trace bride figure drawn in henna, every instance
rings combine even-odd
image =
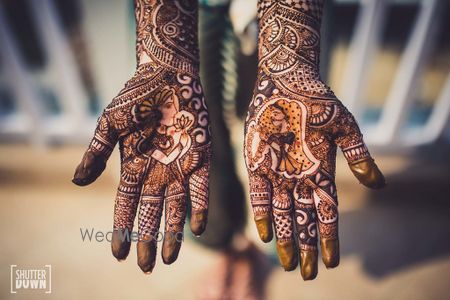
[[[178,97],[173,88],[166,88],[156,95],[153,101],[148,99],[135,107],[134,112],[135,119],[138,123],[141,120],[145,120],[149,112],[153,109],[158,109],[162,115],[160,122],[153,137],[154,150],[150,156],[166,165],[178,158],[183,156],[192,145],[192,141],[188,131],[193,126],[195,119],[193,114],[185,110],[180,111],[180,106]],[[146,138],[138,142],[138,149],[145,153],[148,149],[144,145],[149,143]]]
[[[211,152],[210,132],[208,114],[199,77],[199,64],[197,38],[197,1],[155,0],[135,0],[135,12],[137,24],[137,38],[136,53],[138,66],[135,74],[106,108],[100,118],[92,140],[75,172],[73,183],[83,186],[94,182],[101,174],[114,147],[118,142],[121,159],[121,174],[115,202],[113,232],[111,245],[113,254],[119,261],[125,259],[129,253],[134,220],[138,211],[138,237],[137,248],[138,264],[144,273],[149,273],[154,269],[159,230],[163,209],[165,213],[165,223],[162,250],[163,263],[170,264],[177,259],[183,237],[183,230],[189,203],[191,208],[190,229],[196,236],[202,234],[207,224],[209,172]]]

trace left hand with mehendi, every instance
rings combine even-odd
[[[138,264],[144,273],[150,273],[154,267],[161,214],[165,203],[165,227],[162,250],[163,261],[167,264],[174,262],[180,250],[189,196],[191,205],[191,217],[190,226],[193,233],[199,236],[205,229],[207,220],[208,198],[208,184],[210,160],[210,133],[208,115],[198,74],[197,17],[197,4],[195,0],[182,2],[170,0],[162,1],[136,0],[137,40],[137,51],[138,67],[135,74],[104,111],[98,122],[94,137],[75,172],[73,183],[82,186],[92,183],[105,169],[107,160],[118,141],[121,155],[121,176],[115,204],[113,237],[111,243],[113,255],[119,260],[126,259],[130,249],[130,236],[137,210],[139,205],[139,239],[137,245]]]
[[[318,255],[317,245],[319,234],[323,261],[327,268],[336,267],[339,263],[337,193],[335,183],[335,170],[336,148],[340,147],[349,164],[351,170],[361,183],[377,190],[385,185],[385,179],[370,155],[354,117],[335,96],[331,89],[320,80],[319,71],[320,28],[323,0],[286,0],[280,1],[258,0],[259,26],[259,56],[258,75],[253,99],[250,105],[245,127],[244,153],[249,176],[251,202],[259,235],[263,242],[269,242],[273,236],[272,226],[275,227],[277,250],[281,264],[286,271],[295,270],[300,257],[301,275],[305,281],[316,278]]]

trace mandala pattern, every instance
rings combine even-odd
[[[208,114],[198,73],[197,20],[197,1],[135,0],[137,27],[137,55],[138,65],[136,73],[107,107],[100,118],[92,141],[75,174],[74,182],[80,185],[90,184],[101,174],[116,143],[120,144],[121,162],[121,178],[117,194],[114,217],[114,231],[132,230],[134,220],[139,203],[139,241],[145,241],[154,238],[158,231],[163,208],[165,205],[165,232],[182,233],[185,220],[189,195],[193,215],[191,227],[195,234],[200,235],[205,225],[208,203],[208,178],[211,153],[210,148],[210,132]],[[150,271],[154,264],[154,249],[140,245],[138,249],[138,261],[144,272]],[[163,253],[165,263],[171,263],[175,259],[180,245],[167,242],[165,237]],[[115,251],[113,246],[114,255],[118,258],[129,251]],[[130,246],[122,243],[119,248]]]
[[[300,249],[306,253],[317,253],[318,231],[323,245],[333,244],[337,246],[338,232],[337,190],[334,182],[336,151],[338,145],[342,150],[351,167],[356,163],[370,161],[372,170],[377,170],[364,143],[356,121],[319,76],[320,29],[323,1],[317,0],[294,0],[272,1],[260,0],[258,4],[259,38],[259,55],[258,78],[246,121],[244,148],[244,153],[250,180],[250,197],[259,230],[271,231],[271,226],[262,226],[261,219],[273,220],[281,264],[287,270],[291,270],[293,266],[287,265],[297,261],[285,253],[296,252],[285,248],[295,244],[296,239]],[[337,248],[322,246],[324,261],[330,267],[335,267]],[[269,235],[260,231],[261,238]]]

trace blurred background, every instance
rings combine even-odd
[[[111,230],[114,200],[119,174],[119,155],[115,151],[103,176],[88,188],[78,188],[70,182],[73,172],[90,140],[99,114],[133,74],[135,67],[135,29],[133,0],[0,0],[0,230],[1,238],[0,299],[124,299],[259,299],[450,299],[450,83],[450,1],[444,0],[327,0],[322,27],[321,73],[323,78],[357,118],[373,155],[387,178],[388,185],[384,190],[372,192],[359,185],[348,169],[342,155],[338,155],[337,182],[340,200],[341,265],[336,269],[326,270],[319,261],[319,275],[315,281],[304,283],[298,270],[286,274],[278,265],[274,244],[259,243],[251,215],[233,222],[241,223],[224,245],[217,242],[198,241],[186,231],[186,240],[177,262],[169,267],[163,264],[159,256],[153,275],[144,276],[136,264],[134,243],[128,260],[118,264],[111,254],[109,242],[83,242],[79,228],[93,228],[97,231]],[[247,180],[242,154],[243,120],[253,87],[256,69],[256,0],[200,1],[200,42],[202,57],[203,78],[212,116],[226,128],[214,137],[233,151],[231,166],[242,191],[225,193],[231,203],[243,201],[247,207]],[[10,267],[13,263],[27,268],[52,264],[52,295],[30,290],[10,295]],[[226,172],[215,172],[214,181],[228,180]],[[214,209],[217,219],[224,218],[223,208]],[[207,237],[219,236],[212,225]],[[211,82],[221,82],[217,88]]]

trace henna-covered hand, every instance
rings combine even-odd
[[[319,233],[323,263],[329,268],[339,265],[339,257],[337,195],[335,183],[335,162],[337,145],[341,148],[353,173],[361,183],[377,190],[385,185],[385,179],[368,152],[355,119],[319,77],[320,28],[323,0],[294,0],[272,1],[259,0],[258,4],[259,32],[259,73],[245,128],[245,156],[250,182],[250,194],[255,220],[260,237],[266,243],[273,238],[272,224],[275,228],[277,249],[281,265],[288,271],[296,268],[300,255],[301,273],[304,280],[314,279],[317,274],[317,242]]]
[[[209,168],[210,164],[210,133],[208,115],[198,74],[197,19],[197,1],[158,1],[136,0],[137,38],[137,51],[138,67],[134,76],[106,108],[99,119],[95,134],[75,173],[73,182],[81,186],[90,184],[101,174],[116,143],[119,143],[121,158],[121,176],[115,204],[112,250],[114,256],[119,260],[125,259],[129,252],[131,234],[136,213],[139,205],[139,240],[137,244],[138,264],[145,273],[151,272],[155,264],[156,246],[162,211],[165,203],[165,228],[162,251],[163,262],[169,264],[175,261],[180,250],[187,207],[187,199],[190,198],[192,216],[190,226],[193,233],[198,236],[204,231],[207,221]]]

